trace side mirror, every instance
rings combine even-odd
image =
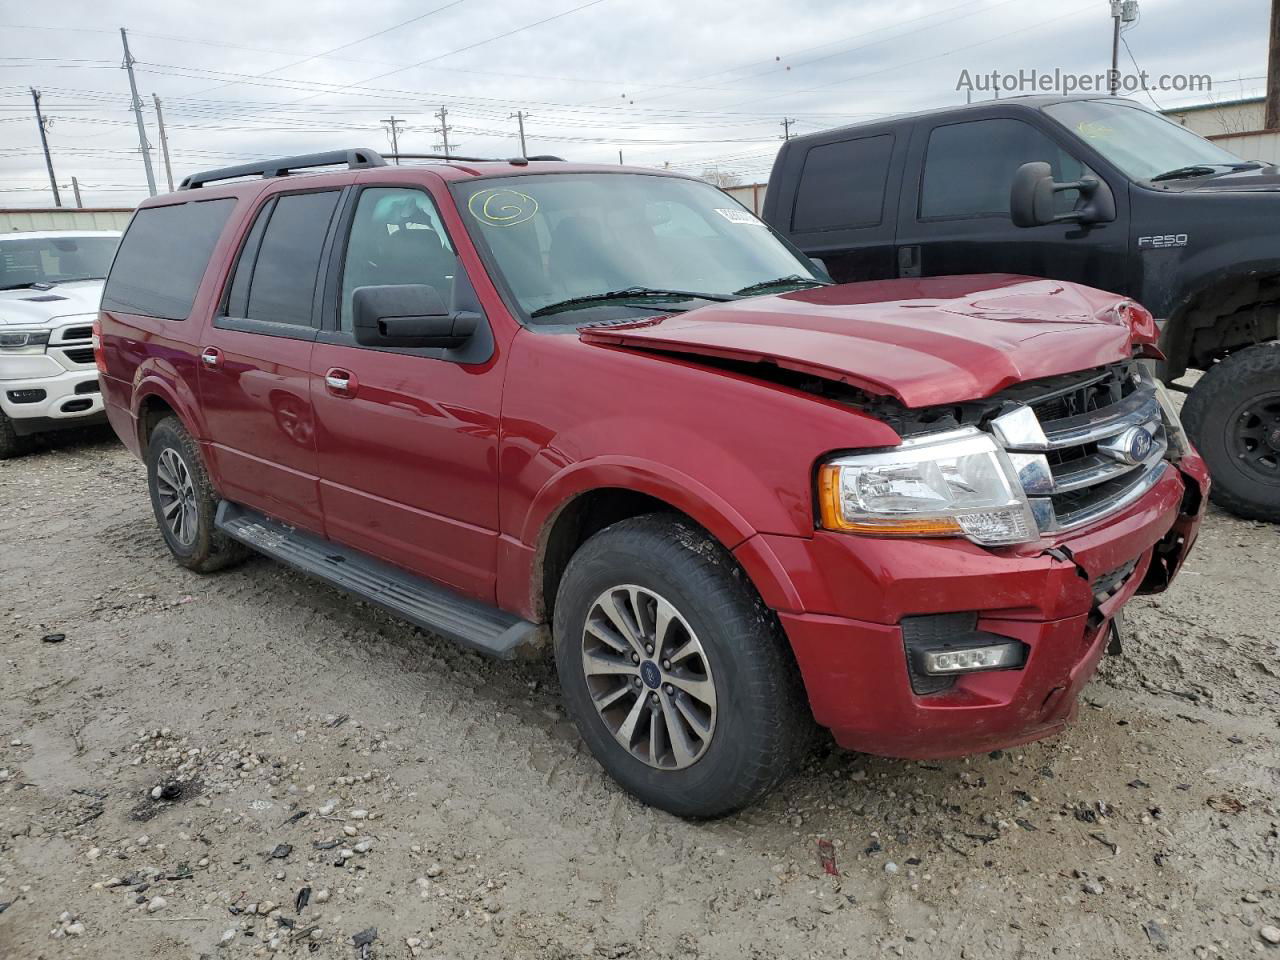
[[[1116,216],[1114,196],[1106,183],[1092,176],[1069,182],[1057,182],[1053,180],[1051,166],[1045,162],[1029,162],[1019,167],[1014,176],[1010,197],[1010,210],[1013,223],[1020,228],[1067,222],[1092,223],[1113,221]],[[1054,210],[1054,194],[1073,189],[1078,190],[1084,202],[1078,209],[1067,213],[1057,214]]]
[[[479,313],[467,311],[449,311],[438,291],[433,286],[417,284],[403,284],[359,287],[353,295],[354,338],[361,346],[413,348],[460,348],[475,332],[482,318]]]

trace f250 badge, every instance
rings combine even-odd
[[[1139,248],[1156,249],[1188,246],[1188,235],[1184,233],[1173,234],[1138,237],[1137,242]]]

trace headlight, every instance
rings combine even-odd
[[[49,338],[49,330],[45,329],[37,330],[6,330],[0,329],[0,352],[28,354],[33,353],[43,353]]]
[[[1140,361],[1137,365],[1137,378],[1140,382],[1153,388],[1162,411],[1171,459],[1177,461],[1190,452],[1191,447],[1181,423],[1180,416],[1173,403],[1172,397],[1164,383],[1154,374],[1154,364]]]
[[[881,453],[842,457],[824,464],[819,471],[819,502],[822,526],[830,530],[884,536],[965,537],[984,546],[1018,543],[1038,539],[1039,531],[1012,464],[990,435],[971,427],[905,442],[898,447]]]

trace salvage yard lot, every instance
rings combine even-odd
[[[0,644],[0,904],[0,955],[18,957],[354,956],[423,958],[984,956],[1280,956],[1265,939],[1280,922],[1280,634],[1278,530],[1211,510],[1193,558],[1170,594],[1132,603],[1124,657],[1106,660],[1069,732],[1051,741],[967,760],[917,763],[820,750],[802,773],[759,806],[720,822],[688,823],[637,804],[605,777],[562,712],[551,663],[498,664],[463,651],[264,559],[206,578],[175,566],[154,527],[141,467],[105,432],[59,438],[30,457],[0,464]],[[817,852],[829,840],[837,875],[827,875]],[[152,799],[152,790],[174,781],[177,797]]]

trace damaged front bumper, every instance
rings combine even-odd
[[[1193,545],[1206,501],[1208,478],[1202,461],[1193,453],[1169,471],[1137,502],[1083,530],[1051,540],[995,551],[963,541],[862,538],[819,531],[811,538],[758,535],[737,550],[748,568],[761,564],[788,571],[798,609],[777,611],[798,660],[815,718],[847,749],[898,757],[933,758],[970,754],[1029,742],[1058,732],[1074,715],[1078,696],[1105,652],[1118,611],[1136,594],[1160,592],[1169,585]],[[921,678],[908,649],[922,627],[936,635],[950,626],[1025,644],[1025,661],[1018,668],[960,674],[941,684]]]

